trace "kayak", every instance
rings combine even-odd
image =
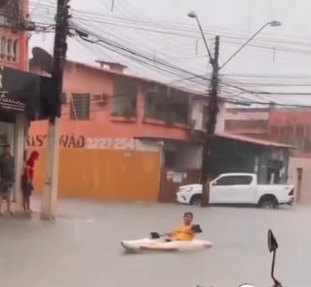
[[[211,248],[214,244],[212,242],[196,239],[189,241],[171,241],[167,242],[164,238],[156,239],[145,238],[143,239],[137,240],[121,241],[122,247],[127,251],[135,252],[152,251],[172,252],[193,251],[197,251]]]

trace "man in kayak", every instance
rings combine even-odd
[[[183,217],[183,224],[181,224],[173,231],[167,234],[168,238],[168,241],[180,240],[181,241],[190,241],[194,239],[195,238],[195,234],[199,232],[193,227],[199,227],[195,225],[193,225],[193,213],[191,212],[186,212]]]

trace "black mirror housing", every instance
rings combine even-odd
[[[278,248],[278,244],[274,235],[272,231],[272,230],[269,229],[268,232],[268,248],[270,253],[275,252]]]

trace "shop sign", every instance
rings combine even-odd
[[[85,143],[86,141],[84,136],[66,135],[61,135],[59,139],[59,145],[64,148],[83,148],[85,147]],[[38,135],[29,136],[27,140],[27,143],[29,147],[42,147],[46,146],[47,135],[42,134],[38,134]]]

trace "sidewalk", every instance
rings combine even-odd
[[[2,200],[1,203],[1,210],[3,214],[2,218],[3,217],[7,218],[8,217],[30,217],[31,214],[24,213],[22,209],[18,209],[17,203],[15,202],[11,202],[11,209],[14,213],[13,215],[7,212],[7,204],[6,200]]]

